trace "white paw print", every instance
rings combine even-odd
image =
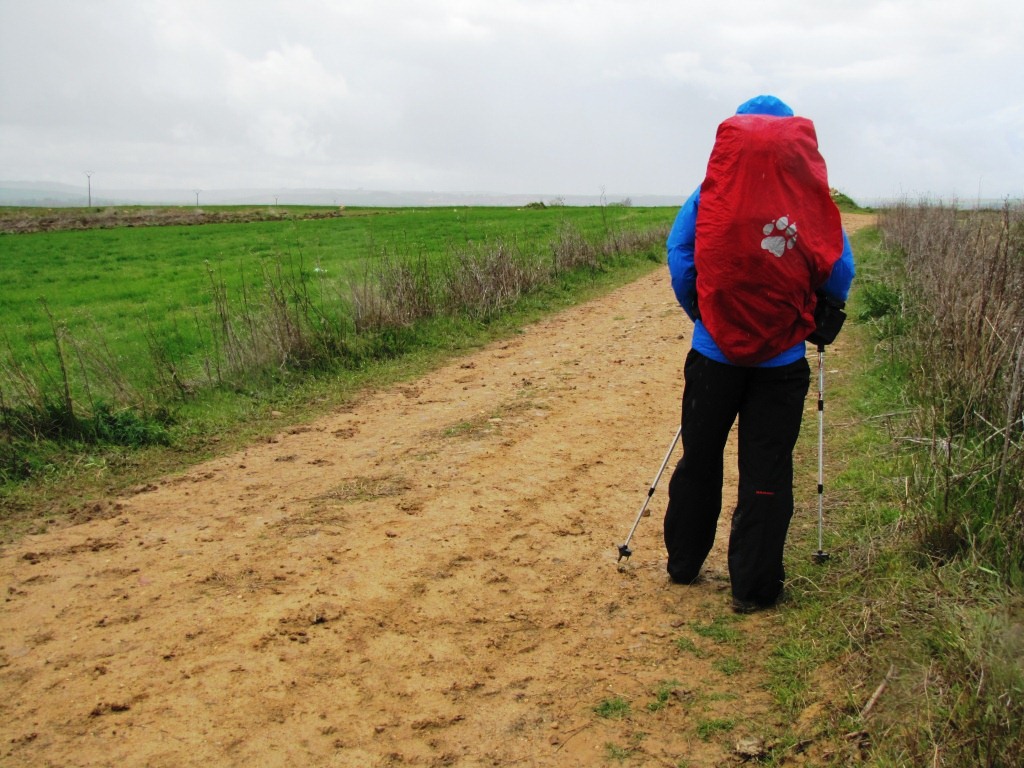
[[[783,216],[765,225],[762,230],[765,236],[761,242],[761,248],[768,251],[777,257],[781,257],[786,250],[794,247],[797,237],[797,227],[795,222],[791,223],[787,216]]]

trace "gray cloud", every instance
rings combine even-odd
[[[717,3],[539,0],[387,0],[364,4],[323,0],[263,1],[0,0],[0,178],[81,183],[84,170],[92,170],[96,185],[111,188],[319,187],[555,194],[685,194],[700,181],[717,124],[751,94],[773,92],[815,121],[833,184],[859,199],[908,195],[1022,197],[1024,85],[1016,73],[1024,69],[1024,13],[1016,2],[880,1],[821,3],[811,0]]]

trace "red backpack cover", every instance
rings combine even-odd
[[[757,365],[806,339],[814,330],[815,290],[826,281],[844,246],[840,214],[830,195],[825,163],[818,150],[814,124],[806,118],[742,114],[726,119],[719,127],[700,195],[696,225],[695,258],[699,312],[703,323],[723,354],[737,365]]]

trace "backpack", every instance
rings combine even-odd
[[[831,198],[825,163],[818,150],[814,124],[806,118],[743,114],[730,117],[719,126],[700,195],[696,224],[695,257],[699,316],[722,353],[736,365],[758,365],[803,341],[815,331],[816,291],[828,278],[844,247],[840,213]]]

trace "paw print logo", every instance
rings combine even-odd
[[[782,257],[785,251],[794,247],[797,237],[797,226],[795,222],[790,222],[787,216],[783,216],[763,226],[762,231],[765,236],[761,242],[761,248],[768,251],[777,257]]]

